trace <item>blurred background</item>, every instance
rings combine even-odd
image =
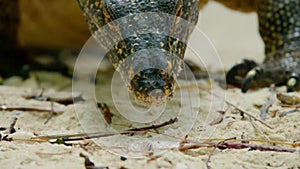
[[[20,0],[21,16],[21,22],[19,28],[19,41],[22,46],[28,48],[57,49],[67,49],[57,52],[59,53],[51,53],[48,55],[58,55],[59,58],[63,55],[74,55],[76,56],[86,41],[90,36],[90,34],[83,15],[78,5],[75,0],[66,0],[62,1],[58,0],[47,1],[39,0],[31,0],[29,4],[27,0]],[[211,41],[221,58],[225,68],[228,69],[237,62],[245,58],[252,59],[260,62],[264,59],[263,44],[258,32],[258,26],[257,15],[254,13],[243,13],[229,9],[218,3],[211,0],[200,12],[200,18],[197,26]],[[43,63],[42,58],[47,61],[47,57],[40,57],[38,53],[38,60]],[[189,49],[186,54],[188,56],[192,55]],[[64,56],[61,60],[65,61]],[[198,42],[190,42],[194,43]]]
[[[232,10],[225,7],[219,3],[211,1],[200,12],[200,18],[197,26],[205,33],[212,42],[221,58],[225,68],[227,70],[235,63],[245,58],[253,59],[259,62],[263,60],[264,56],[264,47],[262,39],[260,37],[258,30],[258,21],[256,13],[244,13],[237,11]]]

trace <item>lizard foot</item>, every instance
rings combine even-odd
[[[247,92],[249,88],[265,87],[270,86],[272,83],[278,86],[282,85],[286,85],[288,92],[294,91],[300,89],[299,79],[300,71],[300,58],[296,57],[285,57],[280,59],[267,59],[263,64],[259,65],[252,61],[246,60],[242,63],[234,66],[229,70],[226,76],[226,80],[228,84],[234,85],[240,87],[243,93]]]

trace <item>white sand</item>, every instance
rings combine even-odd
[[[180,152],[176,149],[168,151],[156,159],[151,160],[147,158],[120,160],[120,156],[107,152],[107,148],[97,146],[92,144],[83,148],[79,146],[68,146],[46,143],[16,141],[10,142],[2,141],[0,144],[0,168],[84,168],[84,159],[78,156],[81,152],[89,156],[96,166],[100,167],[119,168],[123,167],[130,168],[176,168],[180,169],[191,168],[206,168],[206,162],[212,149],[210,148],[203,148],[184,152]],[[263,51],[262,43],[258,36],[256,26],[256,19],[254,14],[241,14],[223,9],[220,5],[212,4],[203,11],[202,19],[199,24],[205,33],[209,36],[224,61],[225,68],[229,68],[235,61],[243,58],[257,56],[256,60],[261,60],[263,55]],[[224,107],[226,111],[223,122],[214,126],[215,130],[208,132],[211,138],[223,138],[240,137],[243,133],[250,139],[273,140],[287,142],[291,142],[300,139],[300,116],[298,111],[283,117],[279,117],[280,112],[291,109],[283,109],[277,99],[270,111],[279,111],[275,117],[268,116],[266,122],[274,128],[270,129],[256,121],[251,121],[246,115],[244,120],[235,109]],[[1,111],[0,122],[0,126],[4,127],[9,125],[12,117],[19,117],[16,125],[17,133],[12,137],[22,139],[27,139],[34,134],[42,135],[63,134],[74,134],[83,132],[74,109],[73,105],[69,105],[64,113],[53,117],[47,124],[44,124],[49,115],[48,113],[21,111]],[[237,150],[216,150],[213,155],[209,164],[213,168],[264,168],[268,169],[275,168],[300,168],[300,150],[298,146],[296,153],[261,152],[259,151]],[[226,91],[226,98],[231,102],[237,105],[258,118],[259,118],[259,108],[256,106],[261,106],[265,104],[271,93],[266,88],[243,94],[237,89],[230,89]],[[200,112],[192,129],[189,134],[189,138],[196,141],[202,138],[202,122],[211,122],[203,117],[209,112],[211,100],[210,96],[206,93],[201,91],[201,105]],[[70,81],[64,78],[60,79],[54,73],[54,79],[59,79],[55,84],[52,80],[45,80],[42,85],[48,88],[62,89],[65,91],[71,91]],[[6,105],[30,103],[23,100],[18,102],[20,96],[10,96],[2,94],[1,99]],[[109,86],[105,86],[106,90],[97,90],[99,100],[107,102],[108,106],[113,106],[108,97]],[[87,101],[81,105],[82,110],[86,111],[87,115],[95,109],[95,106]],[[113,124],[128,124],[117,115],[113,117]],[[23,84],[22,87],[34,86],[38,86],[34,80],[29,80]],[[168,111],[175,112],[179,109],[175,106]],[[218,92],[224,90],[217,87]],[[224,109],[221,107],[215,107],[215,109]],[[215,112],[211,112],[216,118]],[[124,141],[124,145],[129,144]],[[171,103],[176,105],[176,102]]]

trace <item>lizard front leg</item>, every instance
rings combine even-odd
[[[228,71],[226,79],[229,84],[239,85],[245,93],[249,88],[269,86],[271,84],[282,85],[286,85],[288,91],[293,91],[300,88],[299,82],[300,68],[300,0],[261,0],[258,6],[259,27],[260,33],[264,41],[266,58],[262,64],[257,64],[253,61],[249,66],[249,61],[236,65]]]

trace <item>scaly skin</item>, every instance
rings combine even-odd
[[[112,0],[108,1],[102,0],[79,0],[79,3],[86,16],[88,24],[92,33],[104,48],[108,51],[107,56],[111,61],[116,70],[120,72],[123,79],[130,90],[136,97],[137,100],[141,105],[148,106],[155,104],[162,104],[165,100],[170,99],[175,88],[175,81],[180,69],[182,63],[179,59],[183,59],[187,43],[188,37],[192,31],[192,27],[197,24],[198,16],[198,0],[187,1],[177,0],[167,0],[163,1],[151,0]],[[192,26],[181,24],[180,17],[189,22]],[[159,13],[169,14],[171,16],[160,16]],[[170,22],[168,22],[169,17],[177,16],[178,18],[170,18]],[[148,12],[148,15],[141,15]],[[123,21],[122,17],[127,17]],[[102,27],[107,25],[106,29]]]
[[[252,87],[263,87],[271,85],[269,84],[283,85],[287,85],[287,91],[291,91],[298,90],[300,87],[299,83],[300,67],[300,0],[261,0],[258,6],[257,12],[259,17],[259,26],[260,33],[265,43],[265,52],[266,56],[263,64],[258,64],[252,61],[246,60],[242,63],[234,66],[227,74],[227,81],[229,84],[233,84],[241,86],[243,92],[245,92]]]
[[[300,72],[299,49],[299,31],[300,23],[299,0],[215,0],[230,8],[245,12],[257,11],[259,18],[260,32],[265,43],[266,47],[266,57],[263,64],[258,64],[252,61],[247,60],[243,63],[234,66],[227,74],[227,80],[229,84],[234,84],[240,86],[245,93],[249,88],[267,86],[272,83],[279,85],[287,84],[288,91],[299,90],[299,85],[298,81]],[[92,33],[95,34],[100,28],[122,16],[126,16],[129,10],[132,13],[150,11],[155,12],[161,10],[167,13],[181,17],[188,20],[194,24],[197,22],[197,11],[206,4],[208,0],[201,0],[199,4],[199,8],[193,3],[192,7],[188,5],[193,0],[152,1],[151,0],[113,0],[80,0],[80,5],[84,13],[87,17],[88,24]],[[128,85],[133,92],[146,104],[150,103],[147,92],[158,87],[163,89],[163,94],[167,97],[171,97],[174,89],[174,83],[180,64],[172,60],[163,60],[170,69],[166,71],[172,73],[167,76],[163,71],[154,70],[154,69],[141,72],[144,75],[132,76],[138,73],[134,68],[124,64],[123,73],[128,68],[128,72],[123,75],[125,79],[134,79]],[[183,58],[187,39],[177,43],[176,39],[168,38],[158,34],[144,35],[140,39],[132,38],[123,39],[119,44],[114,44],[107,54],[116,68],[120,66],[120,63],[129,55],[150,46],[156,46],[162,51],[167,51],[180,57]],[[18,13],[17,8],[9,8],[9,6],[18,6],[17,1],[6,1],[7,4],[0,3],[0,9],[5,12],[0,15],[0,29],[5,37],[1,44],[0,53],[2,58],[4,53],[8,54],[7,49],[15,49],[18,45],[16,38],[16,28],[18,25]],[[80,34],[83,42],[89,36],[85,30],[81,33],[74,34],[74,37]],[[27,32],[22,34],[22,31],[18,31],[21,35],[21,42],[26,39],[26,35],[33,36]],[[35,0],[33,4],[27,4],[27,9],[33,8],[37,5],[39,0]],[[63,12],[59,15],[71,17],[76,15]],[[143,42],[144,46],[134,47],[130,45]],[[144,60],[140,60],[140,63],[150,62],[151,56]],[[117,8],[118,1],[124,3],[123,8]],[[68,7],[73,5],[62,5],[63,9],[67,11]],[[40,44],[38,37],[32,45]],[[176,30],[176,24],[173,24],[170,29]],[[57,16],[54,16],[47,21],[56,20]],[[50,43],[40,43],[52,46],[56,42]],[[68,4],[73,4],[75,0],[68,0]],[[42,42],[47,42],[47,37],[46,39],[40,34],[44,41]],[[147,4],[151,1],[153,4],[147,7]],[[5,15],[9,16],[7,20],[3,19]],[[88,16],[95,16],[92,21]],[[54,15],[59,12],[55,12],[48,16]],[[45,10],[40,14],[49,12]],[[10,27],[10,29],[2,29],[5,27]],[[150,42],[145,40],[150,37]],[[107,40],[104,45],[110,43]],[[60,45],[67,44],[64,42],[59,44]],[[56,1],[57,4],[62,1]],[[51,4],[47,7],[51,8]],[[163,8],[164,4],[167,8]],[[110,27],[114,29],[118,27]],[[47,32],[43,32],[49,36]],[[85,24],[80,22],[83,26]],[[140,96],[141,90],[143,91]]]

